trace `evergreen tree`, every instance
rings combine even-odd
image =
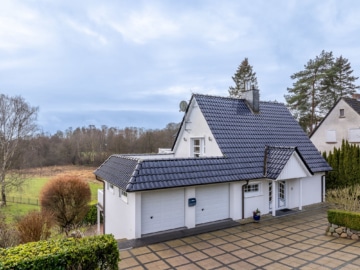
[[[319,56],[314,59],[310,59],[305,66],[305,70],[294,73],[291,77],[291,79],[296,80],[292,88],[287,88],[289,94],[284,96],[288,106],[303,128],[307,132],[312,132],[312,131],[319,121],[320,122],[325,113],[321,107],[323,97],[322,93],[324,81],[330,68],[332,67],[333,59],[332,52],[326,52],[323,50]]]
[[[323,82],[324,94],[324,100],[328,101],[323,103],[322,105],[325,110],[330,110],[335,104],[339,98],[347,96],[349,97],[356,92],[356,90],[360,88],[360,86],[355,85],[354,82],[359,78],[352,75],[353,71],[350,63],[347,59],[340,56],[335,61],[329,71],[328,70],[327,76]]]
[[[248,58],[245,58],[241,63],[238,68],[236,72],[232,78],[235,83],[235,86],[230,86],[228,91],[231,98],[232,97],[241,97],[241,94],[251,87],[258,89],[257,77],[255,72],[253,72],[253,68],[250,64],[249,66]]]

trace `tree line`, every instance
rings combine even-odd
[[[48,135],[43,133],[37,134],[32,137],[22,140],[23,147],[19,147],[18,158],[13,167],[18,169],[23,168],[73,164],[74,165],[81,165],[98,166],[104,162],[111,154],[158,153],[158,148],[171,148],[179,127],[179,123],[168,123],[164,129],[148,129],[133,127],[127,127],[122,129],[113,127],[108,127],[104,125],[99,128],[92,125],[75,129],[69,128],[65,132],[59,131],[52,135]]]

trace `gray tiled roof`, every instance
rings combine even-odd
[[[360,101],[357,100],[357,99],[345,97],[342,99],[360,115]]]
[[[224,156],[215,158],[192,158],[151,160],[131,159],[127,156],[113,155],[101,166],[95,171],[96,175],[128,191],[137,191],[215,183],[264,178],[264,167],[265,147],[270,146],[270,158],[267,173],[273,179],[289,157],[290,152],[296,150],[305,163],[311,173],[326,171],[331,169],[283,104],[271,102],[260,102],[260,113],[256,114],[252,113],[244,100],[196,94],[191,98],[195,98]]]

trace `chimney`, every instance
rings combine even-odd
[[[254,85],[252,85],[250,90],[246,90],[243,94],[244,99],[246,100],[253,113],[259,113],[259,90],[257,89],[255,89]]]

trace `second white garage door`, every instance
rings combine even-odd
[[[200,224],[224,219],[229,218],[229,184],[220,184],[218,185],[213,185],[198,187],[196,189],[196,224]]]
[[[155,232],[168,230],[177,228],[184,227],[185,222],[184,203],[184,189],[168,189],[161,191],[151,191],[142,193],[141,204],[142,213],[141,218],[142,229],[141,230],[142,234],[154,233]]]

